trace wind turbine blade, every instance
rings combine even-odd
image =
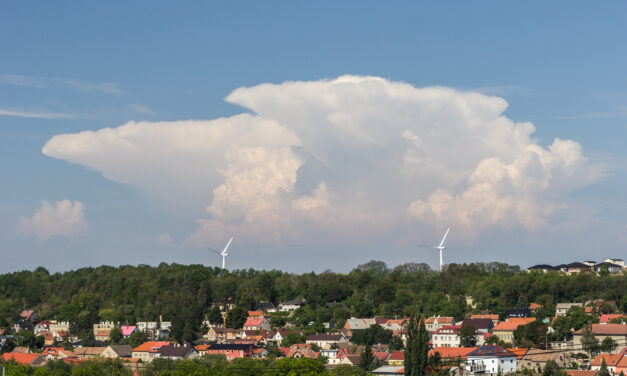
[[[437,249],[437,247],[432,245],[418,244],[419,247],[429,248],[433,249]]]
[[[230,239],[227,244],[224,248],[222,252],[223,255],[229,255],[226,252],[227,250],[234,238],[233,237],[231,238]]]
[[[449,232],[451,228],[450,225],[447,229],[447,230],[439,246],[437,247],[442,247]]]
[[[219,255],[221,254],[220,252],[211,248],[207,247],[206,248],[206,249],[211,251]]]

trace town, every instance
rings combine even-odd
[[[325,290],[316,296],[305,290],[294,289],[290,300],[247,302],[242,297],[226,296],[222,302],[207,306],[195,331],[179,317],[172,321],[157,311],[158,320],[130,322],[99,320],[86,326],[56,317],[46,305],[38,305],[38,309],[24,307],[14,319],[5,317],[0,331],[2,358],[1,365],[8,369],[53,369],[61,364],[78,369],[87,364],[112,364],[128,374],[150,374],[165,370],[174,371],[182,364],[205,364],[208,370],[224,367],[220,373],[228,374],[229,365],[256,367],[243,361],[269,362],[291,362],[289,367],[321,367],[318,374],[393,375],[405,374],[405,362],[412,334],[412,317],[426,332],[428,359],[425,372],[436,375],[565,374],[572,376],[618,375],[627,373],[627,317],[626,268],[623,260],[610,259],[593,265],[584,263],[558,268],[534,266],[525,271],[499,264],[448,265],[440,274],[421,264],[408,264],[392,269],[377,261],[358,266],[350,275],[363,290],[379,289],[373,294],[380,306],[369,308],[322,285],[322,279],[345,278],[334,274],[306,275],[316,290]],[[521,292],[505,306],[465,292],[461,300],[451,299],[452,290],[433,301],[417,304],[408,296],[400,310],[388,309],[385,302],[392,302],[405,287],[402,278],[423,281],[414,287],[424,293],[432,293],[427,286],[437,289],[441,279],[455,274],[496,276],[525,284],[529,281],[533,291]],[[574,285],[549,295],[536,285],[557,280]],[[569,295],[577,282],[584,283],[587,291],[572,301],[561,297]],[[215,268],[213,282],[218,283],[230,275]],[[95,317],[113,317],[112,308],[101,308]],[[8,278],[5,274],[0,297],[7,295]],[[264,287],[273,290],[281,277],[275,276],[275,280]],[[505,296],[508,291],[493,291],[493,297]],[[261,274],[254,279],[262,283],[269,274]],[[609,293],[617,299],[609,300],[607,287],[616,290]],[[297,286],[294,276],[286,275],[287,279]],[[444,301],[458,305],[461,309],[445,305]],[[550,290],[558,286],[544,286]]]

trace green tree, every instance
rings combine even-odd
[[[423,376],[428,363],[428,334],[425,327],[424,320],[420,319],[420,323],[418,324],[416,317],[412,317],[408,325],[407,342],[404,353],[405,357],[404,368],[404,374],[411,376]]]
[[[366,345],[360,355],[360,359],[359,366],[361,368],[365,371],[370,371],[375,358],[372,351],[372,347],[370,345]]]
[[[392,351],[401,350],[405,347],[404,346],[402,339],[398,336],[393,336],[390,338],[389,345],[389,350]]]
[[[237,306],[231,310],[227,313],[225,323],[226,327],[231,328],[238,329],[242,328],[247,318],[247,311],[243,308],[241,306]]]
[[[121,343],[124,337],[123,336],[120,328],[116,327],[114,327],[110,332],[110,340],[112,344],[117,344]]]
[[[465,347],[472,347],[476,346],[477,342],[477,336],[476,338],[477,331],[475,326],[471,325],[465,325],[460,328],[457,333],[460,338],[460,346]]]
[[[564,370],[560,368],[558,364],[553,360],[548,360],[542,372],[542,376],[565,376],[566,374]]]
[[[335,367],[331,370],[330,375],[335,376],[366,376],[366,371],[358,367],[356,367],[349,365],[344,364]]]
[[[583,349],[590,354],[597,351],[599,344],[597,339],[592,331],[592,326],[593,325],[589,324],[584,327],[583,326],[581,341]]]
[[[293,345],[294,344],[305,343],[306,341],[306,337],[302,334],[295,332],[290,332],[292,333],[287,333],[283,338],[281,342],[281,346],[284,347],[289,347]]]
[[[597,374],[597,376],[610,376],[610,373],[607,367],[607,365],[605,359],[606,358],[602,358],[601,365],[599,370]]]
[[[219,307],[215,304],[208,313],[207,318],[209,322],[213,325],[224,325],[224,320],[220,311]]]
[[[601,342],[600,348],[602,350],[600,351],[612,353],[617,347],[617,343],[610,337],[605,337]]]
[[[328,372],[323,363],[320,362],[314,359],[304,358],[294,359],[296,358],[285,358],[277,360],[275,369],[271,369],[265,374],[269,376],[315,376],[328,375]]]

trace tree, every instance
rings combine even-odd
[[[500,344],[501,341],[499,339],[496,335],[491,335],[493,336],[489,336],[485,341],[485,344],[490,345]]]
[[[351,339],[352,342],[359,345],[372,345],[380,343],[389,343],[391,339],[392,335],[392,331],[384,329],[384,328],[377,324],[375,324],[366,329],[354,330],[353,335]]]
[[[600,368],[597,374],[597,376],[610,376],[610,373],[607,367],[607,366],[604,356],[602,359]]]
[[[475,326],[471,325],[465,325],[460,328],[457,334],[460,338],[460,346],[465,347],[472,347],[476,346],[477,340],[476,333],[477,331]]]
[[[565,375],[565,371],[561,369],[557,363],[553,360],[548,360],[542,372],[542,376],[561,376]]]
[[[402,339],[398,336],[392,336],[389,342],[389,349],[392,351],[401,350],[405,347],[404,346]]]
[[[247,312],[243,307],[237,306],[231,310],[227,313],[225,323],[228,328],[238,329],[242,328],[247,318]]]
[[[330,374],[334,376],[366,376],[366,372],[360,368],[345,364],[343,364],[335,367],[331,370]]]
[[[369,371],[373,368],[371,368],[373,362],[374,362],[375,358],[372,351],[372,347],[370,345],[366,345],[360,355],[360,360],[359,367],[363,369],[365,371]]]
[[[583,349],[590,354],[597,351],[598,347],[598,341],[592,331],[592,325],[588,324],[587,326],[583,327],[581,341]]]
[[[214,305],[208,313],[207,318],[209,322],[213,325],[224,325],[224,320],[220,310],[218,306]]]
[[[424,320],[421,319],[418,325],[416,317],[411,317],[408,327],[408,335],[407,344],[405,350],[404,374],[410,376],[423,376],[428,363],[428,334],[425,327]]]
[[[123,339],[124,338],[120,328],[116,327],[114,327],[110,332],[110,340],[112,344],[120,344]]]
[[[290,333],[287,333],[283,338],[281,342],[281,346],[284,347],[289,347],[293,345],[294,344],[305,343],[306,341],[306,337],[302,334],[294,332]]]
[[[605,337],[602,341],[600,347],[601,351],[606,352],[612,353],[617,347],[617,343],[610,337]]]

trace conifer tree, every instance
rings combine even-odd
[[[607,367],[607,365],[604,357],[602,360],[600,368],[598,374],[597,372],[597,376],[610,376],[610,373]]]

